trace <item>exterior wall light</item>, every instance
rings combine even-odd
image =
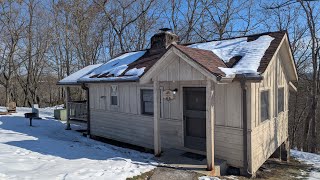
[[[176,87],[173,91],[174,96],[178,91],[178,89]]]

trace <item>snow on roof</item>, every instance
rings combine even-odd
[[[78,79],[79,79],[84,76],[91,72],[92,71],[96,68],[102,65],[103,64],[94,64],[96,65],[91,65],[87,66],[80,70],[66,77],[58,82],[58,84],[72,84],[77,83]]]
[[[219,69],[225,73],[227,77],[235,76],[233,75],[237,74],[246,73],[251,73],[258,74],[258,70],[261,60],[269,46],[270,46],[271,42],[274,38],[268,35],[263,35],[252,41],[248,41],[248,37],[244,37],[232,39],[218,41],[214,41],[202,43],[198,43],[190,45],[188,47],[207,50],[211,51],[224,61],[226,63],[228,63],[230,59],[236,56],[240,56],[242,57],[234,66],[229,68],[219,67]]]
[[[143,75],[143,73],[145,69],[145,67],[143,67],[138,69],[136,68],[131,69],[124,74],[127,76],[140,76],[142,73]]]
[[[145,68],[143,67],[138,69],[134,68],[127,71],[124,75],[125,76],[121,75],[127,70],[129,64],[134,62],[137,60],[147,52],[145,51],[138,51],[136,52],[132,52],[126,53],[122,55],[111,60],[97,68],[95,70],[80,78],[79,81],[87,82],[108,81],[115,81],[119,80],[120,81],[131,80],[135,80],[139,79],[139,76],[143,74]]]
[[[213,41],[188,45],[186,47],[190,49],[199,50],[199,49],[213,52],[217,57],[217,59],[206,60],[209,58],[203,52],[197,55],[198,59],[202,60],[206,63],[202,64],[208,68],[215,68],[222,72],[220,73],[228,77],[233,77],[237,74],[247,73],[256,74],[263,72],[263,70],[258,71],[261,65],[263,58],[268,60],[263,64],[268,64],[270,57],[264,55],[271,54],[276,49],[277,43],[284,35],[276,31],[277,34],[264,34],[252,36],[221,40],[219,41]],[[113,59],[104,64],[92,65],[85,68],[61,80],[58,84],[67,84],[91,82],[114,81],[135,81],[139,79],[141,75],[151,67],[163,54],[159,53],[155,55],[155,54],[146,53],[147,49],[142,51],[129,52]],[[221,64],[214,63],[208,64],[208,61],[213,62],[218,60],[222,60]],[[185,45],[181,45],[180,50],[181,48]]]

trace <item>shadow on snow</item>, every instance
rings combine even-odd
[[[37,120],[33,120],[34,127],[29,127],[29,119],[18,116],[0,116],[0,133],[2,137],[8,135],[14,139],[13,141],[5,142],[3,144],[19,147],[27,150],[45,155],[49,155],[71,160],[84,158],[92,160],[112,160],[116,161],[120,160],[131,161],[143,161],[141,162],[135,162],[139,164],[151,163],[152,155],[111,145],[95,141],[82,136],[79,132],[65,130],[65,124],[59,121],[50,119]],[[9,131],[2,131],[7,130]]]

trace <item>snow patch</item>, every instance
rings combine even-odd
[[[298,159],[298,160],[314,166],[317,170],[313,171],[310,172],[309,176],[309,180],[319,180],[320,178],[320,155],[315,154],[306,152],[303,152],[295,150],[290,150],[292,156]],[[304,173],[306,172],[301,172],[302,175],[306,174]]]
[[[220,58],[226,63],[232,58],[236,56],[243,56],[240,60],[235,66],[231,68],[227,68],[219,67],[221,71],[225,73],[227,77],[231,77],[235,75],[235,74],[250,73],[258,74],[257,70],[260,64],[262,58],[274,38],[268,35],[263,35],[253,41],[248,42],[248,38],[247,37],[231,39],[218,41],[214,41],[202,43],[198,43],[190,45],[188,47],[201,49],[206,50],[210,50]]]
[[[118,147],[92,140],[84,137],[79,133],[75,131],[66,131],[64,122],[53,119],[53,111],[58,107],[48,108],[39,108],[41,120],[33,120],[34,127],[29,127],[28,123],[28,119],[24,118],[24,113],[31,112],[31,108],[25,108],[17,107],[17,113],[10,115],[0,116],[0,179],[91,179],[95,180],[104,179],[117,179],[123,180],[128,177],[132,177],[151,170],[156,167],[157,163],[153,161],[153,155],[132,150]],[[0,107],[0,111],[5,111],[6,107]],[[71,128],[76,129],[76,125]]]
[[[140,76],[142,73],[143,75],[143,73],[145,69],[145,67],[144,67],[137,69],[138,68],[134,68],[130,70],[125,73],[126,76]]]
[[[197,179],[199,180],[220,180],[220,178],[216,177],[204,176],[202,176]]]
[[[199,180],[221,180],[221,179],[217,177],[207,176],[202,176],[197,179]],[[226,177],[227,179],[234,180],[238,180],[237,176],[229,175],[231,176],[223,176]]]

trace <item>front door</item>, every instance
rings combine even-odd
[[[206,88],[202,87],[183,87],[183,105],[184,109],[183,113],[184,117],[184,146],[188,148],[202,151],[206,151]]]

